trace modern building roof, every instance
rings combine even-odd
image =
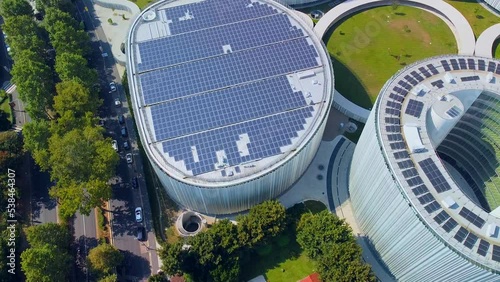
[[[333,76],[330,62],[324,47],[311,30],[294,12],[270,0],[217,0],[194,1],[181,0],[160,2],[147,8],[132,25],[127,46],[129,59],[128,66],[134,103],[140,124],[141,138],[147,142],[147,150],[151,158],[170,175],[182,181],[203,186],[226,185],[247,180],[272,169],[296,154],[317,131],[321,122],[325,118],[331,104],[333,87]]]
[[[487,95],[493,100],[492,104],[500,103],[500,60],[463,56],[445,56],[431,58],[406,67],[393,76],[383,87],[376,108],[377,133],[384,146],[385,157],[405,195],[425,223],[453,249],[462,255],[497,273],[500,269],[500,241],[498,229],[500,225],[500,218],[489,213],[463,193],[466,183],[456,183],[436,153],[436,149],[446,136],[466,114],[484,117],[481,113],[466,112],[475,109],[481,95]]]

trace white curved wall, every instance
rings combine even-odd
[[[377,137],[375,118],[376,113],[374,109],[370,115],[354,152],[350,173],[349,186],[352,205],[355,216],[361,229],[373,243],[374,247],[393,275],[401,281],[499,281],[498,276],[473,264],[453,250],[435,234],[431,227],[422,221],[416,210],[410,205],[391,172],[390,166],[386,163],[383,151]]]
[[[175,180],[153,163],[155,171],[170,197],[175,201],[185,207],[205,214],[231,214],[249,209],[253,206],[266,200],[274,198],[285,192],[305,171],[314,157],[321,141],[326,124],[328,113],[315,135],[310,139],[308,144],[293,158],[275,170],[261,177],[238,185],[215,188],[206,188],[189,185]]]

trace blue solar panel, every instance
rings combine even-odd
[[[165,10],[166,19],[172,21],[169,25],[170,30],[172,34],[182,33],[209,27],[216,26],[239,21],[270,15],[278,13],[279,12],[270,6],[262,3],[254,3],[249,0],[208,0],[206,1],[169,8]]]
[[[145,104],[150,104],[177,98],[192,94],[221,88],[241,83],[289,73],[318,66],[316,49],[303,38],[289,41],[265,46],[231,54],[183,64],[155,71],[145,73],[140,75],[140,79]]]
[[[184,62],[223,54],[228,51],[224,50],[223,46],[229,45],[231,52],[239,51],[244,49],[251,48],[304,36],[303,32],[295,26],[292,26],[287,15],[283,14],[277,14],[275,15],[226,25],[214,28],[204,29],[189,33],[182,34],[144,42],[138,44],[141,57],[141,62],[138,66],[139,72],[141,72]]]
[[[217,169],[216,164],[219,163],[216,152],[220,151],[224,151],[225,155],[224,164],[231,166],[250,161],[276,155],[282,153],[280,147],[286,146],[291,144],[291,139],[298,136],[297,132],[304,129],[306,118],[312,117],[313,107],[310,106],[255,120],[207,131],[192,135],[184,136],[166,141],[162,143],[164,152],[177,161],[184,160],[187,170],[192,171],[193,175],[196,175],[212,171]],[[247,134],[249,139],[248,148],[248,155],[239,152],[237,142],[242,134]]]
[[[208,92],[201,95],[195,95],[152,106],[151,111],[157,141],[197,132],[274,114],[308,105],[301,91],[294,93],[286,77],[282,76],[277,78],[270,79],[213,92]],[[273,93],[268,95],[262,93]]]

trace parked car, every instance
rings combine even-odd
[[[127,128],[124,126],[122,126],[121,129],[121,136],[125,138],[129,136],[128,135]]]
[[[119,151],[118,144],[116,140],[112,140],[112,146],[114,150],[118,152]]]
[[[129,154],[126,154],[126,160],[128,164],[132,164],[133,162],[132,154],[131,153],[127,153]]]
[[[116,107],[120,107],[121,106],[121,102],[119,98],[115,98],[115,102],[114,102]]]
[[[143,219],[142,214],[142,209],[141,207],[137,207],[135,210],[135,216],[136,222],[142,222]]]
[[[126,150],[129,150],[130,148],[129,142],[127,141],[126,140],[123,144],[123,148]]]
[[[147,235],[144,227],[143,226],[139,226],[138,228],[137,226],[136,233],[136,239],[139,241],[146,241],[147,239]]]
[[[120,115],[118,118],[119,124],[124,124],[125,123],[125,119],[123,115]]]
[[[136,177],[134,177],[131,182],[132,188],[134,189],[138,188],[138,178]]]
[[[110,93],[115,92],[117,89],[115,82],[110,82],[109,85],[110,89]]]

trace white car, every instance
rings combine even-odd
[[[143,218],[142,217],[142,209],[141,207],[137,207],[135,210],[135,216],[136,222],[142,222]]]
[[[115,92],[117,89],[115,82],[110,82],[109,85],[110,89],[110,93],[113,92]]]
[[[127,153],[129,154],[126,154],[126,160],[128,164],[132,164],[133,162],[132,154],[131,153]]]
[[[114,104],[115,102],[115,106],[117,107],[120,107],[121,106],[121,102],[119,98],[116,98]]]
[[[112,146],[114,150],[118,152],[118,144],[116,140],[112,140]]]

